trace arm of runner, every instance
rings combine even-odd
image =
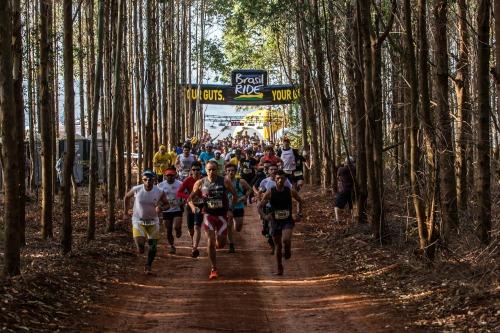
[[[123,200],[123,205],[124,203],[123,210],[123,219],[128,219],[129,215],[128,212],[129,206],[129,202],[132,197],[134,197],[134,193],[135,194],[133,189],[131,189],[131,190],[127,192]]]
[[[164,210],[168,209],[170,206],[170,205],[166,196],[166,193],[162,191],[162,194],[160,198],[160,202],[163,204],[157,205],[156,209],[157,213],[161,213]]]
[[[264,208],[269,201],[271,197],[271,190],[268,190],[264,195],[261,200],[258,207],[258,211],[261,218],[265,220],[269,220],[270,216],[265,214],[264,209]]]
[[[252,188],[244,179],[240,179],[240,183],[245,191],[244,201],[242,198],[240,201],[246,202],[246,201],[252,192]]]
[[[181,198],[187,201],[189,197],[189,193],[188,195],[185,191],[187,188],[187,184],[186,179],[181,185],[178,190],[176,194],[176,197]]]
[[[190,194],[187,200],[187,202],[193,213],[196,213],[197,208],[194,204],[193,199],[195,196],[200,196],[201,192],[200,189],[201,185],[201,181],[199,179],[194,185],[193,190]]]

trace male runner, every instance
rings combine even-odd
[[[177,196],[177,192],[182,183],[174,178],[177,176],[176,170],[173,166],[165,170],[165,178],[167,179],[157,185],[166,195],[169,205],[168,210],[165,210],[161,213],[167,230],[167,240],[170,247],[169,254],[176,254],[176,248],[174,245],[173,229],[175,229],[177,238],[180,238],[182,234],[182,211],[181,200]]]
[[[194,213],[190,207],[186,204],[187,225],[188,229],[192,242],[192,257],[196,259],[199,255],[198,245],[199,245],[201,234],[201,227],[203,220],[203,215],[201,212],[204,204],[202,198],[194,198],[194,204],[200,211],[199,213]],[[191,175],[184,180],[179,188],[177,192],[177,197],[183,199],[187,201],[190,195],[197,180],[201,179],[201,164],[199,161],[195,161],[191,167]]]
[[[211,265],[211,272],[208,279],[214,279],[218,277],[218,273],[216,263],[216,246],[222,249],[225,245],[227,234],[227,220],[232,218],[232,208],[237,202],[237,195],[229,179],[217,175],[217,164],[210,160],[206,165],[207,176],[195,182],[193,190],[188,199],[188,203],[194,213],[199,212],[199,208],[195,206],[195,197],[201,197],[204,201],[204,206],[203,210],[204,216],[203,224],[207,241],[207,250]],[[227,196],[230,192],[232,196],[232,204],[229,205]]]
[[[224,176],[224,166],[225,162],[224,158],[221,157],[221,152],[220,150],[216,150],[215,153],[215,157],[211,159],[210,160],[210,161],[214,161],[217,163],[218,167],[218,169],[217,174],[220,176]]]
[[[283,140],[283,148],[279,151],[278,156],[283,161],[282,166],[282,170],[286,173],[289,180],[294,184],[294,174],[296,167],[296,150],[291,148],[289,138],[285,137]]]
[[[134,240],[139,253],[144,253],[146,237],[148,238],[149,250],[146,264],[144,270],[146,274],[151,274],[152,264],[156,255],[157,249],[157,244],[159,233],[159,220],[158,215],[162,210],[162,203],[168,207],[168,201],[164,192],[159,189],[154,183],[155,177],[155,173],[149,170],[145,170],[142,176],[143,184],[135,186],[124,196],[124,214],[123,219],[127,220],[129,216],[128,213],[130,199],[135,196],[132,218],[132,227]]]
[[[183,147],[183,153],[177,156],[177,159],[175,164],[177,169],[179,173],[179,178],[182,180],[187,177],[189,176],[189,171],[190,173],[191,166],[196,160],[196,159],[195,155],[191,153],[191,148],[190,146],[185,144]]]
[[[157,182],[159,183],[163,181],[163,173],[165,170],[173,165],[173,158],[171,153],[167,151],[167,149],[164,145],[160,145],[159,150],[155,154],[153,158],[153,164],[154,170],[157,176]]]
[[[237,195],[237,203],[233,207],[233,218],[228,220],[228,228],[229,253],[235,253],[234,239],[234,235],[233,234],[234,230],[241,232],[243,225],[244,210],[246,201],[248,197],[252,192],[252,189],[248,183],[244,179],[236,177],[236,171],[237,167],[232,164],[228,164],[225,168],[227,177],[231,180],[233,186],[236,191]],[[232,195],[229,195],[228,199],[232,200]]]
[[[205,177],[206,173],[204,167],[206,163],[210,160],[215,157],[215,155],[213,151],[213,144],[209,142],[205,145],[206,150],[200,153],[198,160],[202,163],[202,175],[204,175]]]
[[[261,157],[260,162],[260,163],[269,162],[272,164],[282,164],[282,160],[278,157],[275,155],[274,150],[272,146],[266,146],[264,150],[264,156]]]
[[[285,259],[291,259],[291,240],[294,223],[292,216],[292,196],[298,203],[298,212],[295,221],[299,221],[302,216],[302,211],[303,201],[296,191],[284,185],[287,180],[285,172],[280,170],[275,172],[275,179],[276,185],[267,191],[259,205],[259,212],[262,218],[270,221],[270,232],[276,247],[277,275],[283,275],[282,252],[282,248],[284,245],[284,255]],[[267,214],[263,208],[270,202],[271,211]]]

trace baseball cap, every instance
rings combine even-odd
[[[150,178],[154,178],[156,176],[154,172],[150,170],[145,170],[142,175],[145,177]]]
[[[168,176],[169,175],[173,175],[174,177],[177,173],[175,169],[174,168],[171,168],[164,170],[164,174]]]

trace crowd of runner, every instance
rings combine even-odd
[[[304,167],[308,167],[307,159],[301,151],[291,147],[289,138],[285,137],[278,143],[274,144],[260,140],[255,135],[251,137],[243,133],[234,138],[230,136],[220,140],[213,140],[206,134],[199,139],[194,137],[169,151],[162,145],[153,157],[153,170],[145,170],[142,175],[143,183],[132,188],[126,195],[124,201],[124,218],[128,218],[131,198],[135,197],[132,216],[133,235],[138,251],[144,253],[146,240],[149,246],[145,273],[150,274],[153,261],[156,254],[160,230],[160,217],[165,225],[167,234],[166,238],[170,254],[176,254],[175,239],[181,237],[184,217],[192,243],[191,257],[196,258],[200,255],[199,246],[202,228],[207,240],[207,253],[211,266],[209,278],[214,279],[218,277],[216,252],[229,242],[229,253],[236,253],[236,247],[234,233],[243,231],[245,209],[254,202],[258,203],[258,211],[262,221],[262,235],[267,239],[271,253],[275,255],[278,275],[283,275],[282,257],[288,260],[291,256],[291,240],[294,223],[302,218],[302,210],[303,202],[298,193],[303,185],[304,179],[303,175]],[[292,198],[298,202],[296,214],[292,214]]]

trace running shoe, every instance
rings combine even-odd
[[[180,229],[176,229],[176,237],[179,238],[182,236],[182,230]]]
[[[209,276],[209,279],[215,279],[219,276],[218,275],[217,269],[214,268],[213,267]]]
[[[200,254],[198,249],[193,249],[192,252],[192,256],[193,258],[197,258],[199,255]]]
[[[229,249],[228,253],[235,253],[235,247],[233,243],[230,243],[229,245]]]
[[[146,264],[144,269],[144,273],[147,275],[151,275],[152,274],[152,270],[151,266]]]
[[[280,275],[279,276],[283,275],[284,270],[282,265],[280,265],[279,267],[278,265],[278,269],[276,275]]]
[[[175,246],[172,245],[170,248],[169,253],[171,254],[175,254],[176,253],[176,249]]]

